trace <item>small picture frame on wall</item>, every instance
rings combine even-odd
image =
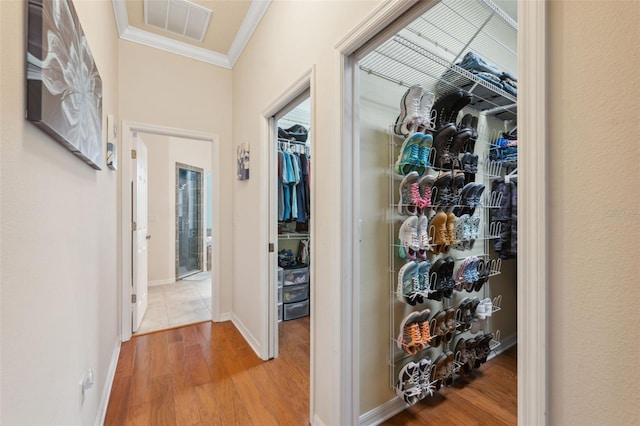
[[[240,144],[237,148],[237,176],[238,180],[248,180],[250,173],[250,147],[248,142]]]

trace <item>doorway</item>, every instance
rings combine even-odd
[[[176,279],[181,279],[199,272],[203,271],[203,216],[202,212],[203,202],[203,169],[182,163],[176,163],[175,207],[176,211],[175,230],[176,236],[175,240],[176,254]]]
[[[546,357],[544,348],[545,328],[525,327],[525,324],[540,322],[542,312],[546,312],[546,273],[544,248],[546,244],[544,226],[546,214],[543,200],[532,196],[536,189],[544,191],[544,148],[543,125],[535,122],[536,118],[544,122],[545,95],[544,40],[544,7],[542,3],[518,2],[518,7],[523,7],[518,38],[518,50],[522,51],[517,61],[522,79],[518,99],[519,134],[532,144],[520,147],[524,160],[518,162],[521,174],[526,167],[528,179],[522,178],[518,199],[538,201],[532,205],[527,204],[522,222],[518,229],[519,243],[517,258],[533,260],[534,264],[522,262],[524,268],[518,268],[517,275],[518,359],[524,361],[519,372],[518,417],[522,424],[543,424],[546,410]],[[358,89],[362,75],[357,67],[360,60],[417,16],[438,4],[451,2],[432,1],[415,4],[413,10],[397,18],[411,8],[411,4],[383,11],[367,22],[373,26],[360,34],[349,36],[337,46],[342,55],[344,78],[342,82],[343,116],[348,117],[359,117]],[[349,265],[359,262],[362,255],[359,248],[361,225],[359,221],[359,178],[347,182],[347,197],[353,199],[354,213],[347,211],[343,218],[347,224]],[[348,118],[343,128],[343,141],[348,147],[342,171],[347,174],[360,163],[362,157],[359,142],[361,131],[358,121]],[[347,306],[350,319],[357,325],[360,320],[362,300],[359,267],[346,267],[345,289],[354,282],[354,289],[343,292],[343,298],[354,301]],[[364,412],[354,411],[346,410],[346,417],[350,422],[371,423],[380,419],[380,411]],[[348,396],[354,396],[349,407],[358,407],[358,396],[362,394],[358,384],[359,376],[356,371],[344,387]],[[358,327],[350,327],[340,340],[348,348],[352,341],[358,346]],[[385,404],[385,417],[391,411],[404,409],[405,404]],[[358,351],[353,350],[348,358],[356,365],[359,360]],[[388,154],[388,161],[381,166],[387,168],[397,160]],[[407,58],[406,65],[418,67],[415,60]],[[389,351],[397,350],[395,338]],[[388,381],[398,380],[391,373]],[[540,217],[540,221],[532,221],[530,217]],[[380,133],[387,133],[387,129],[379,128]],[[389,292],[395,298],[396,288]],[[368,71],[366,78],[376,75]],[[394,215],[389,215],[389,221],[395,220]],[[528,235],[532,239],[524,239],[522,235]],[[524,387],[521,383],[528,383],[531,387]],[[395,228],[387,233],[393,236]],[[525,107],[528,114],[521,114]],[[386,205],[391,207],[398,201]],[[390,147],[392,141],[385,141]],[[537,176],[534,171],[542,171]],[[420,37],[422,32],[413,35]]]
[[[151,153],[151,163],[149,181],[150,187],[162,181],[166,182],[155,193],[166,208],[163,212],[157,210],[149,211],[148,218],[150,250],[153,250],[154,244],[166,251],[158,255],[163,260],[154,263],[163,265],[166,270],[160,278],[149,277],[149,298],[150,306],[154,304],[153,295],[160,288],[172,288],[178,297],[186,297],[186,293],[190,292],[202,299],[198,303],[204,303],[199,321],[219,319],[219,292],[220,260],[218,256],[220,244],[220,215],[218,210],[220,189],[219,156],[219,145],[217,136],[205,133],[123,121],[122,142],[122,153],[131,151],[134,133],[142,133]],[[199,209],[192,206],[191,217],[198,217],[200,233],[196,243],[191,242],[191,252],[199,252],[199,261],[191,260],[190,269],[199,267],[199,272],[177,281],[178,261],[176,246],[176,202],[174,198],[177,185],[174,181],[179,180],[178,163],[185,165],[198,164],[198,160],[189,159],[169,162],[167,158],[155,160],[167,166],[154,172],[153,161],[153,151],[160,143],[171,143],[173,147],[171,152],[180,152],[181,144],[192,143],[206,146],[206,154],[198,154],[211,165],[208,169],[201,167],[197,170],[186,169],[193,172],[199,172],[199,190],[194,192],[202,198],[206,194],[206,202],[201,199]],[[122,226],[122,324],[121,333],[123,341],[129,340],[132,334],[131,239],[131,232],[129,226]],[[121,214],[123,224],[129,223],[131,212],[131,171],[125,157],[121,171]],[[193,186],[197,186],[198,178],[193,182],[193,176],[187,176],[186,189],[190,178]],[[210,268],[206,257],[206,253],[211,253]],[[182,284],[184,289],[179,289],[174,284]],[[167,328],[173,326],[169,324],[156,329]],[[203,279],[200,275],[205,273],[209,276]],[[205,182],[210,180],[211,184],[205,186]],[[183,323],[197,322],[193,319]],[[196,216],[194,210],[201,210]],[[194,248],[193,244],[198,244],[199,248]],[[158,245],[161,240],[166,242]],[[195,282],[192,278],[200,279]],[[206,217],[206,231],[204,222]],[[184,291],[188,287],[193,289]]]

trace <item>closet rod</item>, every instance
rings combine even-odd
[[[292,139],[278,138],[279,143],[280,142],[283,142],[297,144],[307,146],[307,142],[304,142]]]

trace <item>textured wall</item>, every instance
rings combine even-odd
[[[638,83],[640,30],[637,24],[640,14],[640,2],[554,1],[549,3],[549,131],[548,135],[550,252],[549,327],[550,341],[549,378],[550,414],[551,424],[566,425],[639,424],[638,396],[640,392],[640,374],[637,368],[640,332],[640,298],[638,248],[640,233],[640,170],[638,163],[640,148],[637,138],[640,128],[640,87]]]
[[[0,5],[1,65],[1,196],[1,279],[2,287],[1,316],[1,424],[91,424],[95,422],[109,367],[119,336],[119,298],[117,245],[117,175],[102,164],[103,171],[96,171],[25,119],[25,1],[1,1]],[[118,100],[117,37],[111,2],[75,1],[75,7],[103,82],[103,115],[112,114],[118,119]],[[79,381],[90,367],[95,373],[95,385],[86,392],[84,404],[80,403]]]

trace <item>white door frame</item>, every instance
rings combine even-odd
[[[314,96],[315,65],[295,82],[263,111],[261,122],[261,151],[262,155],[261,164],[265,164],[269,167],[261,167],[260,188],[261,193],[266,195],[260,199],[265,208],[260,210],[269,213],[260,218],[262,228],[267,241],[277,247],[277,219],[277,200],[277,182],[274,178],[277,169],[277,160],[272,138],[276,135],[276,124],[273,118],[292,102],[308,91],[311,101],[310,127],[314,128],[315,117]],[[262,300],[268,303],[269,308],[263,311],[261,348],[267,349],[261,355],[262,360],[277,356],[278,343],[277,322],[271,321],[277,314],[277,275],[277,253],[275,249],[273,253],[266,252],[266,262],[261,263],[266,266],[261,276],[266,277],[261,284],[261,290]],[[310,285],[310,314],[311,318],[310,335],[310,412],[313,413],[314,391],[313,387],[315,370],[314,343],[315,281],[315,246],[314,239],[310,237],[310,265],[309,269]],[[315,211],[315,182],[312,178],[310,190],[310,205],[311,213]],[[311,236],[315,235],[315,228],[313,218],[309,224],[309,231]],[[315,144],[311,143],[311,158],[314,158]]]
[[[518,67],[519,71],[518,124],[519,138],[529,142],[519,145],[521,154],[518,163],[520,205],[518,233],[518,298],[517,302],[518,334],[518,425],[548,425],[547,330],[547,299],[548,277],[547,265],[546,98],[546,0],[518,0],[519,29],[518,34]],[[368,421],[359,415],[359,362],[358,341],[360,285],[359,281],[358,180],[358,130],[354,123],[358,116],[357,93],[357,71],[353,54],[375,38],[387,36],[396,32],[398,22],[405,21],[406,17],[398,18],[416,4],[417,0],[407,2],[389,1],[383,3],[336,46],[339,68],[338,99],[341,99],[342,165],[343,186],[342,191],[343,215],[341,309],[343,321],[340,338],[335,344],[343,350],[338,374],[341,378],[338,414],[342,424],[359,424]],[[378,420],[389,417],[397,409],[384,407],[378,414]],[[415,6],[424,10],[438,2],[434,0]],[[404,404],[398,404],[397,408],[404,409]]]
[[[120,247],[121,265],[121,341],[128,341],[131,337],[131,275],[132,271],[131,258],[131,173],[129,165],[132,146],[132,138],[134,133],[144,133],[210,142],[212,146],[212,206],[220,206],[220,170],[219,137],[214,134],[202,132],[127,121],[122,121],[120,164],[120,204],[121,212],[120,219],[121,241]],[[221,226],[219,209],[212,208],[212,250],[214,254],[212,260],[212,321],[220,321],[220,234]]]

